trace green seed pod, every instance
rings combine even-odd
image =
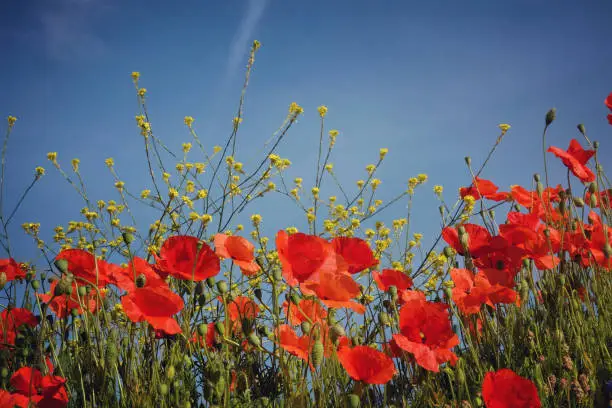
[[[248,336],[248,340],[250,344],[256,347],[260,347],[261,345],[261,340],[257,335],[255,331],[252,331]]]
[[[37,290],[40,288],[40,281],[36,280],[33,280],[31,283],[32,288],[36,291]]]
[[[577,128],[582,135],[585,135],[586,133],[586,132],[584,124],[579,124],[578,123]]]
[[[169,390],[169,388],[167,384],[163,383],[159,385],[159,389],[160,395],[164,396],[168,394]]]
[[[301,324],[301,328],[303,333],[306,334],[310,333],[310,331],[312,327],[311,323],[307,321],[303,321]]]
[[[86,296],[87,292],[86,288],[85,286],[81,286],[79,287],[78,288],[78,293],[80,297],[82,297]]]
[[[314,344],[312,350],[310,354],[311,362],[313,363],[314,367],[318,367],[321,363],[323,359],[324,353],[324,347],[321,341],[317,340]]]
[[[174,366],[172,365],[171,365],[167,367],[166,372],[166,378],[171,381],[175,377],[176,373],[176,370]]]
[[[209,288],[212,288],[215,284],[215,279],[214,277],[210,277],[206,279],[206,283]]]
[[[223,281],[219,281],[216,285],[217,288],[220,293],[223,294],[227,293],[229,289],[228,286],[227,282]]]
[[[144,274],[140,274],[136,277],[135,282],[135,284],[137,288],[143,288],[146,284],[146,277]]]
[[[69,295],[71,294],[73,289],[71,283],[66,279],[60,279],[60,280],[55,287],[54,291],[54,295],[56,296]]]
[[[575,206],[579,208],[583,208],[585,204],[584,200],[580,197],[573,197],[573,202]]]
[[[595,194],[597,191],[597,186],[596,182],[591,182],[588,187],[589,191],[591,194]]]
[[[197,329],[198,333],[201,337],[205,337],[207,335],[208,331],[208,325],[204,323],[202,323],[198,325]]]
[[[554,122],[553,121],[556,119],[556,108],[551,108],[547,113],[545,119],[545,123],[546,127],[547,127]]]
[[[454,256],[454,251],[450,246],[446,246],[443,251],[444,255],[448,258],[450,258]]]
[[[66,274],[68,271],[68,261],[65,259],[56,259],[54,263],[57,268],[62,274]]]
[[[224,337],[225,333],[225,327],[223,323],[221,322],[216,322],[215,325],[216,332],[221,336]]]
[[[359,396],[355,394],[348,394],[346,397],[347,406],[350,408],[359,408],[360,406],[360,401],[361,403]]]

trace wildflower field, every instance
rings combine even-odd
[[[338,185],[332,162],[338,131],[326,127],[327,106],[318,107],[320,126],[316,172],[307,179],[288,180],[284,175],[291,162],[276,151],[304,110],[293,102],[284,121],[268,142],[258,165],[248,169],[236,153],[245,97],[260,42],[251,46],[244,85],[229,137],[215,148],[199,139],[194,118],[183,118],[191,140],[182,144],[182,152],[172,152],[155,133],[147,109],[147,91],[138,72],[131,73],[139,106],[135,123],[144,143],[143,161],[151,178],[147,186],[128,186],[119,178],[122,163],[107,159],[117,196],[95,202],[88,196],[77,158],[66,164],[60,151],[46,154],[51,168],[36,167],[33,182],[11,209],[0,194],[0,245],[0,407],[485,407],[490,408],[607,407],[612,393],[612,209],[612,187],[598,155],[599,142],[591,139],[584,125],[563,131],[577,134],[568,147],[549,144],[546,132],[555,125],[556,109],[542,114],[541,140],[537,142],[546,170],[553,160],[565,165],[568,177],[555,181],[547,173],[534,175],[532,185],[499,187],[480,175],[508,138],[510,125],[502,124],[478,168],[465,156],[467,183],[456,196],[437,185],[428,187],[425,173],[409,178],[407,188],[385,203],[377,197],[381,182],[376,175],[388,151],[381,147],[376,163],[366,166],[367,177],[350,187]],[[83,201],[83,210],[67,225],[55,227],[52,243],[42,240],[40,223],[22,224],[44,263],[12,258],[7,227],[46,171],[58,171],[75,190],[73,199]],[[421,234],[410,232],[410,207],[416,191],[426,188],[439,199],[439,230],[427,247]],[[295,202],[298,227],[274,226],[278,232],[269,237],[261,233],[264,223],[275,224],[251,210],[264,195]],[[1,193],[10,174],[5,166],[9,139],[20,130],[17,118],[9,115],[2,153]],[[409,210],[388,224],[378,219],[396,202],[404,202]],[[145,208],[158,216],[152,225],[137,225],[133,214]],[[339,195],[323,197],[322,185],[333,184]],[[605,100],[612,125],[612,94]]]

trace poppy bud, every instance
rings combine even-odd
[[[533,176],[534,181],[537,183],[539,183],[541,180],[540,174],[536,173]]]
[[[398,290],[396,286],[395,285],[391,285],[388,287],[388,291],[394,301],[397,300],[398,296]]]
[[[543,231],[544,236],[548,238],[550,237],[550,229],[546,228]]]
[[[172,380],[175,376],[176,372],[175,367],[172,365],[171,365],[167,367],[166,372],[166,377],[168,380]]]
[[[33,280],[31,283],[32,287],[35,291],[39,289],[40,285],[40,281],[36,280]]]
[[[446,287],[444,289],[445,294],[447,298],[448,299],[452,299],[452,288]]]
[[[559,202],[559,211],[563,216],[566,212],[567,208],[566,202],[567,201],[563,200]]]
[[[606,259],[609,259],[612,255],[612,246],[609,244],[611,243],[606,243],[603,248],[604,255]]]
[[[337,324],[336,324],[331,327],[330,334],[330,336],[333,342],[337,342],[338,339],[346,335],[346,333],[344,329],[341,325]]]
[[[476,406],[480,407],[483,406],[483,401],[481,397],[476,397],[475,400]]]
[[[585,203],[583,199],[580,197],[573,197],[573,202],[576,207],[580,208],[584,207]]]
[[[520,287],[519,292],[520,299],[523,303],[527,301],[529,296],[529,286],[527,281],[523,279],[520,283]]]
[[[324,347],[321,341],[317,340],[314,344],[311,352],[310,355],[311,360],[314,366],[314,367],[318,367],[321,363],[323,359],[324,351]]]
[[[591,182],[589,185],[589,191],[591,194],[595,194],[597,191],[597,184],[595,182]]]
[[[57,284],[55,287],[54,292],[54,296],[70,295],[72,292],[72,285],[65,279],[61,279]]]
[[[224,294],[228,292],[228,286],[227,282],[223,281],[220,281],[216,283],[216,286],[218,290],[221,294]]]
[[[81,286],[79,287],[78,288],[78,293],[80,297],[82,297],[86,296],[87,292],[87,290],[85,286]]]
[[[74,308],[72,309],[71,310],[71,315],[74,319],[75,318],[79,315],[79,313],[78,309]]]
[[[7,276],[5,272],[0,272],[0,289],[3,289],[7,282],[8,281]]]
[[[58,270],[65,274],[68,270],[68,261],[64,259],[56,259],[54,263]]]
[[[206,283],[209,288],[212,288],[215,284],[215,279],[214,277],[210,277],[206,279]]]
[[[584,124],[579,124],[578,123],[577,128],[582,135],[585,135],[586,133],[586,132]]]
[[[598,141],[594,141],[593,143],[593,147],[596,151],[599,147],[599,143]]]
[[[299,305],[300,301],[301,300],[299,296],[296,292],[292,292],[290,296],[290,301],[296,305]]]
[[[145,286],[146,282],[146,278],[144,274],[140,274],[136,277],[135,282],[135,284],[137,288],[142,288]]]
[[[207,335],[208,331],[208,325],[204,323],[202,323],[198,325],[197,329],[198,333],[201,337],[205,337]]]
[[[160,383],[159,390],[160,394],[163,396],[167,395],[169,391],[168,385],[164,383],[162,383],[161,385]]]
[[[545,119],[545,123],[547,127],[556,119],[556,108],[551,108],[547,113]]]
[[[446,246],[443,251],[444,255],[448,258],[450,258],[454,255],[454,251],[451,247],[447,246]]]
[[[250,344],[256,347],[260,347],[261,345],[261,341],[260,339],[255,332],[251,332],[248,336],[248,340]]]
[[[311,323],[307,321],[303,321],[301,324],[301,329],[304,334],[309,334],[312,327]]]
[[[465,251],[469,249],[469,236],[466,232],[465,234],[460,234],[459,238],[461,244]]]
[[[381,312],[379,315],[379,322],[384,326],[389,326],[390,324],[390,318],[388,314],[384,312]]]
[[[541,182],[537,182],[536,185],[536,191],[540,197],[542,195],[544,191],[544,187],[542,183]]]
[[[469,156],[465,156],[467,157],[464,157],[465,162],[468,167],[471,166],[471,157]]]
[[[359,408],[360,406],[360,399],[358,395],[354,394],[348,394],[346,398],[347,402],[347,406],[350,408]]]
[[[589,206],[592,208],[596,208],[598,204],[597,201],[597,197],[595,194],[591,194],[589,198]]]
[[[215,329],[219,335],[220,335],[223,337],[225,333],[225,327],[223,323],[221,322],[216,322],[215,325]]]
[[[0,370],[0,376],[3,378],[7,378],[9,374],[8,368],[4,367]]]
[[[528,258],[524,258],[522,261],[523,266],[525,269],[529,269],[530,267],[530,260]]]
[[[445,209],[443,205],[439,206],[439,212],[442,217],[444,217],[445,211]]]
[[[200,295],[204,293],[205,287],[203,282],[201,280],[199,283],[198,281],[195,287],[194,292],[196,295]]]

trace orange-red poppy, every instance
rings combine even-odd
[[[259,270],[259,266],[255,260],[254,253],[254,245],[243,237],[237,236],[229,236],[225,234],[219,233],[215,235],[214,242],[216,254],[221,258],[225,259],[230,258],[240,269],[244,275],[251,276],[256,274]]]
[[[370,247],[367,242],[359,238],[353,237],[336,237],[331,242],[336,253],[344,259],[348,266],[348,271],[350,274],[354,274],[377,265],[378,261],[375,257]]]
[[[168,335],[177,334],[183,332],[175,319],[171,317],[184,308],[184,303],[182,298],[167,288],[162,286],[146,286],[142,288],[137,288],[121,298],[123,309],[126,315],[131,321],[136,322],[147,321],[154,329],[162,331]]]
[[[593,150],[584,150],[580,144],[576,139],[572,139],[568,148],[566,151],[554,146],[549,147],[547,151],[552,153],[556,156],[560,158],[565,166],[568,167],[573,174],[584,183],[595,181],[595,174],[585,165],[596,152]]]
[[[161,248],[159,257],[156,256],[156,268],[163,277],[170,275],[178,279],[187,280],[202,281],[210,277],[217,275],[220,270],[220,265],[219,258],[207,244],[192,236],[174,236],[166,239]]]
[[[487,408],[540,408],[541,404],[535,384],[529,379],[519,376],[511,370],[506,368],[493,372],[488,372],[485,376],[482,386],[482,397]]]
[[[384,353],[367,346],[356,346],[352,348],[348,347],[340,347],[337,353],[340,362],[351,378],[357,381],[361,381],[370,384],[384,384],[391,380],[396,371],[394,364],[392,359]]]

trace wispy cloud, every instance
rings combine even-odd
[[[106,49],[103,41],[95,32],[93,28],[95,17],[108,8],[109,3],[98,0],[57,0],[52,2],[52,6],[41,7],[37,17],[39,26],[37,32],[40,36],[44,45],[44,50],[49,58],[64,61],[73,61],[77,59],[88,59],[99,55]]]
[[[251,37],[261,19],[268,4],[268,0],[248,0],[248,4],[246,12],[236,33],[231,43],[229,51],[227,66],[227,81],[238,71],[240,66],[246,64],[245,56],[249,48],[251,41],[255,39]]]

